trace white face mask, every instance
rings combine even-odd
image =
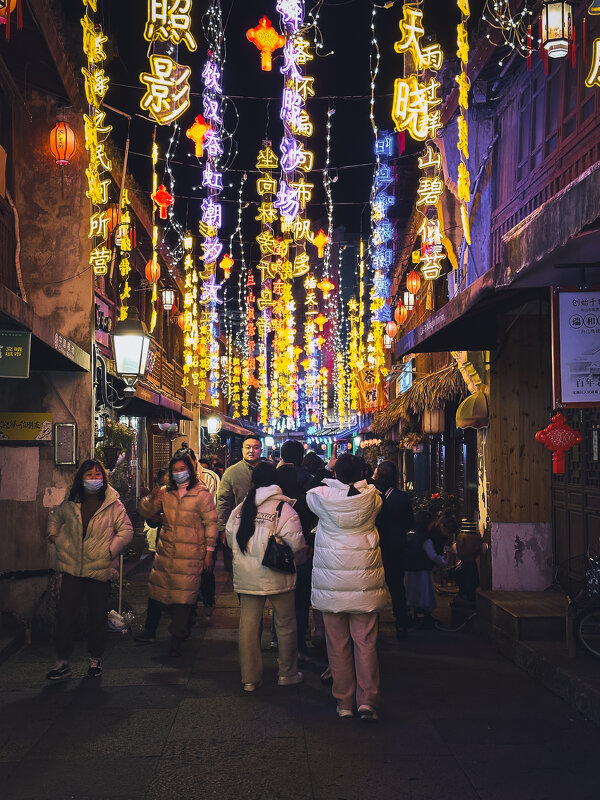
[[[91,479],[89,480],[84,480],[83,482],[85,490],[91,493],[97,493],[102,487],[104,482],[103,479]]]
[[[173,477],[174,481],[179,484],[182,484],[188,481],[189,477],[189,470],[178,472],[174,472]]]

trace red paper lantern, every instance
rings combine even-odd
[[[420,287],[421,283],[421,279],[417,271],[412,270],[408,275],[406,282],[407,290],[412,294],[416,295]]]
[[[64,166],[68,165],[75,151],[75,136],[73,131],[66,121],[57,122],[50,134],[50,149],[57,165]]]
[[[180,313],[177,319],[177,323],[179,327],[183,330],[185,326],[185,315],[184,313]]]
[[[160,268],[159,264],[150,259],[147,263],[145,269],[145,276],[147,280],[151,283],[157,283],[160,278]]]
[[[388,336],[392,339],[397,335],[398,330],[398,326],[396,322],[391,319],[386,325],[386,332]]]
[[[553,454],[553,474],[564,474],[565,470],[565,453],[575,445],[582,441],[582,435],[573,429],[567,424],[566,419],[560,412],[552,417],[552,423],[544,429],[536,433],[536,440],[545,445]]]
[[[401,301],[400,301],[397,306],[394,313],[394,319],[398,325],[403,325],[406,321],[408,317],[408,311]]]

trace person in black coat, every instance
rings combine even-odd
[[[414,526],[414,516],[410,500],[407,494],[397,488],[397,468],[391,461],[383,461],[378,465],[373,477],[375,485],[381,494],[383,502],[381,510],[376,519],[376,526],[378,530],[386,583],[391,596],[397,636],[399,639],[406,638],[408,618],[404,580],[406,535]]]

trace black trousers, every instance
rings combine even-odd
[[[104,652],[107,629],[107,615],[110,590],[110,581],[101,581],[89,578],[73,576],[63,572],[57,614],[57,627],[55,641],[57,656],[59,660],[68,660],[72,654],[73,650],[75,633],[83,599],[87,599],[87,634],[89,655],[95,658],[100,658]]]
[[[306,637],[309,621],[309,614],[311,595],[312,561],[312,557],[304,563],[298,566],[296,573],[295,604],[298,644],[298,652],[307,653]]]
[[[404,565],[402,560],[392,554],[382,551],[382,557],[385,576],[385,581],[391,596],[393,613],[397,625],[401,627],[405,627],[407,623],[408,613],[406,602],[406,594],[404,582]]]
[[[191,604],[171,604],[167,606],[152,598],[148,598],[147,606],[146,619],[144,629],[153,636],[156,636],[158,626],[163,610],[167,610],[171,618],[171,622],[169,626],[169,631],[173,637],[180,639],[188,638],[190,630],[190,613],[193,607]]]

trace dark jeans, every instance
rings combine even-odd
[[[401,557],[396,556],[395,554],[382,552],[382,557],[386,583],[391,596],[393,613],[397,625],[402,628],[406,627],[408,616],[408,612],[406,602],[406,595],[404,581],[404,567]]]
[[[95,658],[100,658],[104,652],[107,629],[107,617],[110,588],[110,581],[101,581],[89,578],[73,576],[67,573],[63,573],[62,577],[60,597],[57,612],[57,626],[55,643],[58,660],[68,660],[72,654],[73,650],[75,633],[83,600],[87,599],[87,630],[88,648],[90,655]]]
[[[144,629],[155,638],[160,619],[162,614],[163,605],[159,602],[149,597],[147,603],[146,619]]]

